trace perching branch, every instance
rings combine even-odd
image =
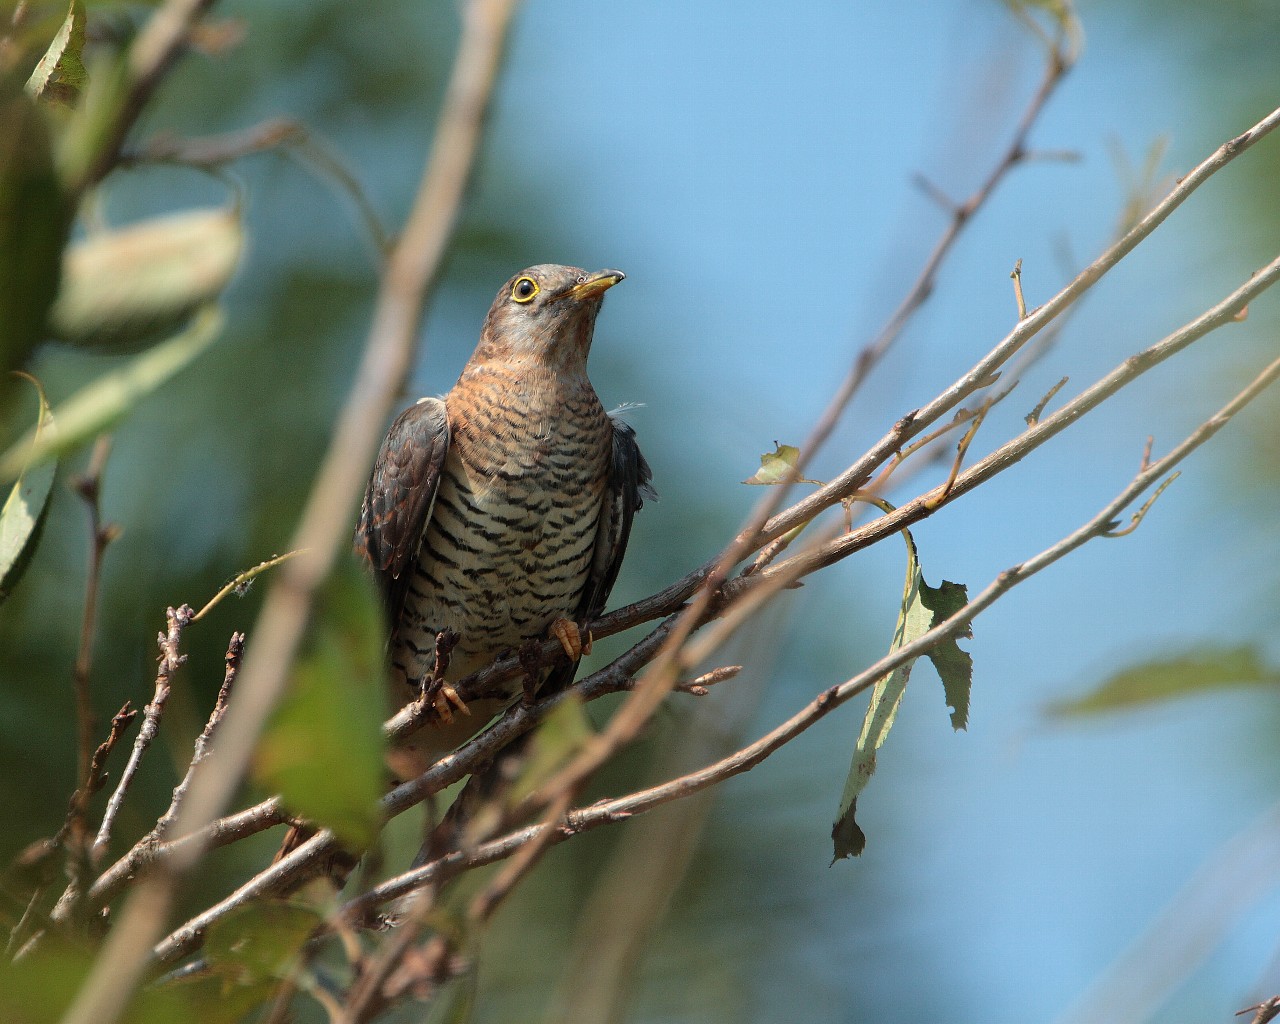
[[[755,767],[840,705],[873,686],[884,675],[922,655],[937,644],[960,634],[975,618],[1019,584],[1098,537],[1105,536],[1120,514],[1183,460],[1213,436],[1255,398],[1280,378],[1280,362],[1278,358],[1212,417],[1201,424],[1169,454],[1145,467],[1118,495],[1086,523],[1039,554],[1004,571],[974,599],[913,642],[896,649],[845,682],[828,688],[793,716],[750,745],[695,772],[620,798],[602,800],[569,814],[560,822],[525,827],[466,851],[457,851],[388,880],[346,904],[343,912],[352,921],[367,922],[378,908],[415,890],[422,885],[439,883],[464,871],[510,857],[530,843],[558,844],[571,836],[645,812],[666,803],[687,797]]]

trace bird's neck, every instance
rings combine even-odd
[[[558,404],[568,399],[595,395],[584,365],[549,366],[545,361],[514,356],[505,359],[473,360],[465,366],[454,390],[467,394],[473,401],[490,401],[506,404],[514,403],[521,408]]]

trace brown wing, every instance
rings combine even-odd
[[[632,427],[612,415],[612,455],[610,471],[599,519],[592,563],[576,614],[579,624],[598,617],[602,614],[623,562],[635,513],[643,506],[644,499],[657,500],[657,494],[651,485],[651,470],[639,448]],[[571,684],[577,665],[569,664],[555,669],[543,685],[542,690],[553,692]]]
[[[368,560],[383,596],[392,631],[398,622],[407,588],[434,505],[451,437],[444,401],[427,397],[403,412],[392,425],[378,453],[365,494],[354,540],[356,551]]]

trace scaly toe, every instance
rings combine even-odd
[[[560,643],[565,653],[571,661],[579,661],[584,652],[581,633],[577,625],[569,619],[559,618],[552,623],[549,630],[551,636],[555,637]]]
[[[432,707],[445,725],[453,724],[455,710],[469,716],[472,712],[454,688],[446,682],[436,681],[430,684],[429,690]]]

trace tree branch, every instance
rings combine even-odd
[[[237,699],[226,715],[217,747],[195,772],[174,828],[178,835],[198,833],[218,816],[241,782],[258,735],[281,692],[310,613],[314,593],[327,576],[349,531],[350,516],[382,429],[409,369],[426,298],[431,294],[470,177],[515,0],[470,0],[463,11],[463,31],[432,149],[409,219],[385,266],[362,363],[314,485],[292,548],[304,549],[269,590],[253,634],[261,641],[248,649],[240,676]],[[167,872],[147,878],[129,900],[63,1024],[112,1024],[138,983],[151,948],[168,918],[177,876],[197,864],[206,844],[198,839],[176,850]],[[191,21],[212,0],[171,0],[151,21],[130,56],[138,111],[158,74],[172,58]],[[121,130],[111,150],[113,159],[125,132]],[[135,110],[120,122],[131,123]]]
[[[1217,432],[1240,411],[1280,377],[1280,362],[1277,358],[1212,418],[1205,421],[1169,454],[1143,468],[1130,484],[1085,524],[1039,554],[1002,572],[989,586],[957,612],[910,643],[903,645],[840,685],[829,687],[792,717],[750,745],[695,772],[620,798],[602,800],[567,815],[563,821],[527,826],[468,850],[452,852],[427,864],[395,876],[345,904],[341,913],[351,921],[367,922],[380,906],[427,884],[437,884],[468,870],[508,858],[532,842],[555,846],[573,835],[634,816],[675,800],[682,799],[752,769],[836,708],[868,689],[892,670],[924,654],[936,644],[959,635],[979,615],[1013,588],[1095,538],[1105,536],[1121,512]]]

